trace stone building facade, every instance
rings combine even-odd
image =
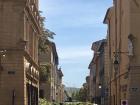
[[[90,101],[96,104],[101,105],[105,103],[105,83],[106,77],[105,79],[104,64],[104,50],[106,42],[106,40],[105,39],[97,41],[92,44],[92,48],[90,48],[94,51],[94,55],[90,64],[89,65],[90,74],[89,79],[90,77],[89,81],[90,79],[89,89]]]
[[[95,95],[95,81],[96,79],[95,74],[96,76],[95,71],[95,66],[94,59],[93,57],[89,65],[88,69],[90,70],[89,75],[89,93],[90,101],[93,102],[93,99]]]
[[[58,65],[58,57],[56,49],[55,43],[49,41],[48,44],[48,46],[45,52],[41,52],[39,58],[40,66],[45,67],[47,67],[48,70],[46,71],[48,71],[46,77],[47,75],[46,79],[47,78],[46,80],[40,80],[40,91],[42,95],[41,94],[41,98],[46,98],[48,101],[53,102],[51,101],[56,101],[57,99],[57,81]],[[41,76],[40,78],[42,78]]]
[[[61,69],[60,67],[57,71],[57,87],[56,100],[59,104],[60,103],[64,102],[64,85],[62,84],[62,80],[63,74]]]
[[[58,68],[59,61],[58,56],[56,49],[55,43],[48,40],[47,48],[46,49],[44,52],[40,52],[39,56],[39,60],[41,69],[40,74],[40,98],[45,98],[47,101],[52,102],[54,101],[60,103],[64,102],[64,85],[62,83],[63,72],[62,72],[61,68]],[[43,75],[42,73],[43,71]]]
[[[51,58],[51,54],[52,52],[51,47],[51,43],[50,41],[46,41],[48,42],[47,47],[44,51],[39,51],[39,57],[40,71],[40,79],[39,88],[39,92],[40,98],[44,98],[49,101],[51,102],[52,101],[51,96],[52,92],[51,94],[51,77],[52,71]]]
[[[140,10],[139,5],[140,7],[140,1],[138,0],[114,0],[113,5],[112,7],[108,9],[107,13],[104,20],[104,23],[108,24],[107,43],[106,51],[110,54],[106,54],[106,61],[110,64],[106,67],[106,71],[108,71],[108,79],[109,99],[109,105],[120,105],[124,103],[126,103],[126,105],[139,105],[139,101],[140,91],[139,93],[140,85],[139,81],[140,79],[140,71],[139,73],[140,66],[139,51],[140,53],[139,45],[140,41],[140,37],[139,35],[140,31],[138,27],[140,27],[140,20],[139,22],[140,14]]]
[[[38,56],[38,39],[41,32],[40,33],[40,28],[38,6],[38,0],[1,0],[0,3],[0,56],[0,105],[38,105],[38,99],[39,77]]]

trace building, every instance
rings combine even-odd
[[[86,101],[90,101],[90,76],[86,76],[86,84],[83,84],[83,86],[86,90]]]
[[[57,71],[57,87],[56,100],[59,104],[60,103],[64,102],[64,85],[62,84],[62,80],[63,74],[61,69],[60,67]]]
[[[39,76],[38,57],[38,40],[40,33],[41,35],[40,28],[40,24],[38,8],[38,0],[1,0],[0,3],[0,56],[0,105],[38,105],[38,98],[39,80]]]
[[[106,43],[104,45],[104,80],[105,94],[104,101],[104,105],[109,105],[109,97],[110,99],[109,95],[110,97],[109,93],[111,92],[109,92],[110,80],[110,75],[109,77],[110,73],[111,66],[110,62],[111,64],[110,58],[110,54],[111,56],[109,49],[108,42],[107,41],[109,40],[106,40]]]
[[[140,27],[140,19],[139,21],[140,15],[140,10],[139,5],[140,7],[140,1],[138,0],[114,0],[113,5],[111,8],[109,8],[105,17],[104,21],[108,26],[107,40],[107,44],[106,51],[110,54],[106,54],[106,60],[108,63],[106,67],[106,72],[108,72],[108,80],[109,98],[108,96],[109,101],[109,105],[119,105],[123,104],[130,105],[139,105],[139,101],[140,91],[139,93],[140,85],[139,81],[140,79],[140,70],[139,72],[140,66],[140,61],[139,54],[140,50],[139,47],[140,41],[140,37],[139,35],[140,31],[138,27]]]
[[[52,68],[51,61],[52,57],[51,59],[52,55],[51,57],[52,53],[51,47],[51,43],[48,39],[47,41],[47,46],[45,50],[44,51],[40,51],[39,54],[40,71],[40,77],[39,90],[40,98],[45,98],[46,100],[51,102],[52,101],[51,96],[52,92],[51,94],[51,80]]]
[[[88,102],[89,100],[89,82],[87,80],[89,79],[87,75],[86,79],[86,83],[83,83],[83,85],[80,89],[79,91],[80,97],[80,101],[84,102]]]
[[[40,78],[40,97],[42,98],[46,98],[47,100],[51,102],[53,101],[57,101],[57,96],[58,92],[57,94],[58,80],[58,63],[59,65],[58,55],[56,49],[55,43],[53,42],[48,41],[48,46],[45,52],[41,52],[39,58],[40,66],[44,68],[45,69],[45,73],[44,74],[46,75],[41,75]]]
[[[88,69],[90,70],[89,79],[90,79],[89,82],[89,92],[90,102],[92,102],[93,103],[95,98],[96,90],[95,92],[96,88],[95,86],[96,84],[96,63],[94,62],[94,58],[93,56],[92,60],[89,65]]]
[[[105,79],[104,64],[104,52],[106,41],[104,38],[103,40],[101,40],[97,41],[92,44],[92,48],[90,48],[94,51],[94,55],[90,64],[89,65],[90,74],[89,78],[90,82],[89,89],[90,101],[96,104],[103,105],[104,105],[105,101],[105,89],[106,91],[105,83],[106,77]]]

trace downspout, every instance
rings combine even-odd
[[[12,105],[15,105],[15,89],[13,89],[12,92]]]
[[[118,29],[117,31],[117,0],[115,0],[115,61],[117,58],[117,41],[118,43],[117,33]],[[115,75],[116,83],[115,82],[116,88],[116,98],[115,105],[117,105],[117,99],[118,101],[117,96],[118,96],[117,91],[117,71],[115,71]]]
[[[108,19],[109,23],[109,35],[108,33],[109,39],[109,64],[110,62],[109,66],[110,64],[109,69],[109,82],[110,90],[109,88],[110,94],[109,102],[110,104],[111,105],[112,100],[111,102],[112,99],[111,96],[111,90],[112,92],[111,85],[111,74],[112,66],[111,68],[112,63],[111,60],[112,62],[111,57],[111,42],[110,31],[111,33],[110,28],[110,19]]]
[[[122,40],[121,35],[122,35],[121,28],[122,28],[121,24],[122,20],[121,14],[122,6],[122,0],[120,0],[120,11],[119,9],[120,15],[120,19],[119,32],[120,39],[119,44],[119,52],[121,52],[121,46],[122,42],[121,44]],[[118,69],[119,77],[119,102],[120,100],[119,104],[121,104],[121,100],[120,99],[121,99],[121,95],[120,90],[121,92],[120,86],[120,63]],[[119,55],[119,60],[120,58],[119,63],[121,62],[121,55]]]

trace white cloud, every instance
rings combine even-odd
[[[92,52],[91,52],[89,47],[88,46],[86,47],[74,46],[76,47],[70,47],[58,49],[58,54],[60,59],[63,60],[72,60],[76,59],[89,58],[92,56]]]
[[[85,2],[84,0],[83,1],[81,0],[77,1],[73,0],[58,0],[60,1],[54,0],[42,0],[40,4],[41,4],[41,10],[43,10],[43,13],[46,18],[46,26],[50,25],[49,26],[49,27],[53,25],[60,29],[69,28],[74,27],[72,28],[83,27],[92,27],[94,30],[94,27],[101,27],[102,25],[102,21],[104,17],[104,15],[101,15],[107,11],[103,9],[105,8],[105,5],[99,1],[95,0],[95,1],[90,0]],[[95,9],[97,5],[100,5],[100,9],[98,9],[98,11]],[[49,21],[47,20],[52,20],[54,21]],[[103,10],[105,11],[103,13]]]
[[[57,34],[55,37],[55,41],[57,46],[59,59],[61,65],[64,73],[64,81],[68,83],[67,85],[69,86],[75,84],[77,88],[78,87],[82,86],[81,85],[85,80],[85,78],[88,72],[88,65],[93,56],[93,52],[91,50],[91,46],[87,46],[90,44],[91,45],[93,41],[98,40],[105,36],[106,32],[105,26],[102,23],[104,17],[106,12],[106,10],[111,4],[112,0],[40,0],[40,10],[43,11],[43,16],[47,17],[46,18],[46,26]],[[79,81],[74,81],[77,80]]]

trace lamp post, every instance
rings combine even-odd
[[[0,71],[4,70],[3,69],[2,64],[1,65],[2,61],[1,63],[2,57],[1,52],[0,54]]]
[[[5,57],[6,56],[6,52],[8,51],[5,50],[0,50],[0,71],[4,70],[3,69],[2,62],[2,57]]]
[[[102,84],[100,83],[99,82],[98,87],[100,92],[99,95],[100,93],[99,98],[99,102],[101,105],[102,95]]]
[[[117,99],[120,99],[119,98],[118,93],[120,96],[120,92],[116,90],[119,88],[121,87],[117,87],[118,84],[121,85],[120,84],[120,76],[118,79],[118,83],[117,85],[117,74],[120,75],[120,69],[119,71],[120,68],[119,67],[120,63],[118,57],[119,59],[119,54],[128,54],[129,57],[133,55],[130,54],[131,51],[125,52],[119,51],[120,52],[116,52],[118,51],[114,52],[115,57],[114,55],[115,59],[113,63],[114,64],[115,76],[115,81],[116,93],[116,105],[117,105],[117,101],[118,103]],[[131,58],[129,58],[129,59],[130,59]],[[117,98],[117,97],[118,97],[118,98]]]
[[[102,86],[99,82],[99,89],[103,88],[102,87]]]
[[[0,50],[0,87],[1,85],[1,73],[3,70],[2,62],[2,58],[6,56],[6,52],[8,51],[5,50]]]
[[[117,105],[117,75],[119,67],[119,63],[117,53],[115,53],[114,68],[115,72],[115,84],[116,90],[115,88],[116,93],[115,97],[116,95],[116,105]]]
[[[118,60],[116,59],[115,58],[114,65],[115,75],[116,75],[118,70],[119,64]]]

